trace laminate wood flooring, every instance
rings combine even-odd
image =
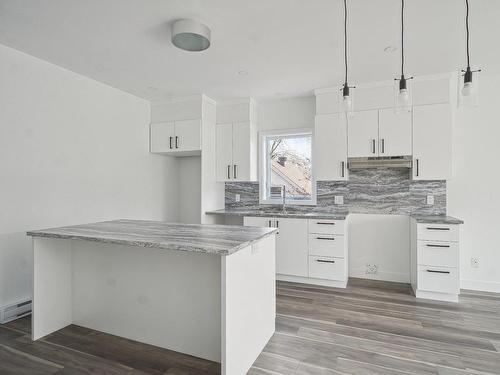
[[[411,293],[407,284],[351,279],[346,289],[331,288],[285,282],[277,282],[277,317],[276,332],[249,372],[250,375],[305,375],[372,374],[376,375],[425,374],[447,375],[480,374],[500,374],[500,294],[462,291],[459,304],[416,299]],[[35,342],[30,341],[30,317],[0,326],[0,375],[47,374],[117,374],[210,375],[221,373],[219,364],[74,325],[69,326]]]

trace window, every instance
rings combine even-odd
[[[312,143],[312,134],[310,130],[302,131],[265,134],[261,136],[262,163],[261,180],[261,203],[269,203],[271,204],[282,203],[282,198],[280,188],[285,187],[287,203],[296,204],[315,204],[315,196],[313,187],[311,155]]]

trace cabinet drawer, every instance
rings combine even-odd
[[[437,266],[454,268],[458,266],[458,242],[447,242],[418,241],[418,257],[417,261],[419,265]]]
[[[447,241],[458,242],[459,238],[459,225],[435,224],[431,224],[421,223],[417,225],[417,240],[442,241]]]
[[[309,219],[309,233],[314,234],[339,234],[343,236],[344,232],[345,220],[329,220]]]
[[[309,256],[309,277],[322,279],[343,281],[346,277],[345,272],[345,260],[342,258],[329,258],[325,257]]]
[[[344,236],[342,235],[314,234],[309,234],[309,255],[345,258],[344,240]]]
[[[418,279],[417,281],[419,290],[432,292],[459,294],[459,285],[458,268],[450,268],[430,266],[418,266]]]

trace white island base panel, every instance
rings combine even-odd
[[[246,373],[275,331],[275,235],[271,235],[254,244],[228,256],[72,240],[34,237],[34,251],[32,339],[36,340],[68,325],[74,324],[221,363],[222,374],[241,375]]]

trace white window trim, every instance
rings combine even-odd
[[[267,177],[266,172],[266,139],[271,136],[290,136],[311,135],[311,147],[313,149],[314,141],[314,128],[298,128],[296,129],[288,129],[278,130],[260,131],[259,134],[259,204],[270,204],[274,205],[279,204],[283,204],[281,200],[264,199],[266,192]],[[302,205],[313,206],[317,204],[316,183],[314,168],[314,153],[312,149],[311,150],[311,199],[304,201],[286,199],[286,204],[295,205]]]

